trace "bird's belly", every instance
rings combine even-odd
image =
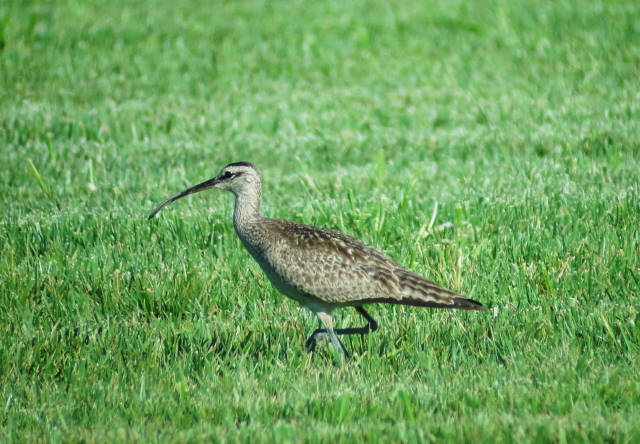
[[[337,307],[357,304],[358,300],[364,300],[372,294],[371,290],[366,283],[355,282],[347,276],[335,270],[326,270],[320,271],[309,266],[303,271],[294,267],[279,267],[268,260],[260,260],[256,259],[273,286],[280,292],[304,306],[314,311],[321,309],[330,311]]]
[[[317,298],[305,292],[289,279],[285,276],[277,271],[273,266],[266,262],[258,261],[259,264],[269,280],[276,289],[288,297],[298,302],[302,305],[307,306],[315,303],[320,302]]]
[[[248,251],[259,265],[273,286],[280,292],[286,296],[298,302],[302,305],[307,306],[313,303],[320,302],[318,299],[311,295],[306,293],[293,282],[290,277],[286,276],[277,269],[267,258],[265,252],[254,248],[250,245],[244,244]]]
[[[274,287],[286,296],[315,311],[319,308],[327,310],[342,306],[358,305],[367,299],[379,297],[390,297],[398,291],[380,280],[381,271],[373,268],[373,273],[367,269],[366,265],[358,267],[356,261],[346,262],[334,254],[315,255],[309,254],[299,249],[278,248],[264,249],[245,242],[247,249],[263,270]]]

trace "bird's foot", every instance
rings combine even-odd
[[[349,357],[349,356],[344,345],[337,335],[331,333],[324,329],[318,329],[307,339],[306,344],[307,351],[310,353],[314,352],[319,341],[330,341],[332,344],[335,358],[341,363],[344,359]]]
[[[324,331],[316,331],[308,338],[305,344],[307,351],[310,353],[314,352],[319,341],[325,341],[329,339],[328,333]]]

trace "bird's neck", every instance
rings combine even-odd
[[[236,195],[233,219],[235,231],[245,247],[256,260],[260,259],[265,248],[264,241],[263,228],[260,222],[263,218],[260,212],[260,203],[261,199],[260,184],[258,183],[251,189],[235,193]]]
[[[233,194],[236,194],[235,204],[233,216],[233,220],[236,230],[239,234],[246,230],[247,227],[260,220],[261,216],[260,211],[261,191],[259,183],[248,189]]]

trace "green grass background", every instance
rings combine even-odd
[[[636,1],[500,0],[456,1],[44,1],[4,0],[0,10],[0,441],[102,442],[107,441],[196,442],[201,440],[269,442],[460,441],[477,442],[640,442],[640,188],[640,5]],[[311,357],[303,343],[318,321],[274,290],[241,246],[230,223],[232,197],[219,192],[203,193],[173,204],[151,223],[144,218],[157,203],[188,186],[213,176],[225,163],[241,160],[254,162],[263,173],[265,214],[346,231],[381,249],[405,266],[494,308],[485,314],[386,306],[370,307],[382,329],[368,336],[345,341],[354,356],[347,366],[335,367],[326,347]],[[361,325],[361,318],[347,309],[337,316],[338,325]]]

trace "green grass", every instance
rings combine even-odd
[[[8,0],[0,8],[0,441],[107,441],[404,442],[640,442],[640,7],[636,1],[326,1],[214,2],[40,1]],[[226,162],[252,160],[264,174],[264,213],[348,232],[383,250],[404,265],[494,308],[485,314],[386,306],[370,307],[381,328],[377,333],[345,341],[355,357],[347,366],[336,367],[326,346],[310,357],[303,343],[318,321],[275,291],[241,246],[230,222],[231,197],[212,191],[177,202],[150,223],[144,217],[159,202],[187,186],[212,177]],[[363,323],[351,309],[337,315],[339,326]]]

